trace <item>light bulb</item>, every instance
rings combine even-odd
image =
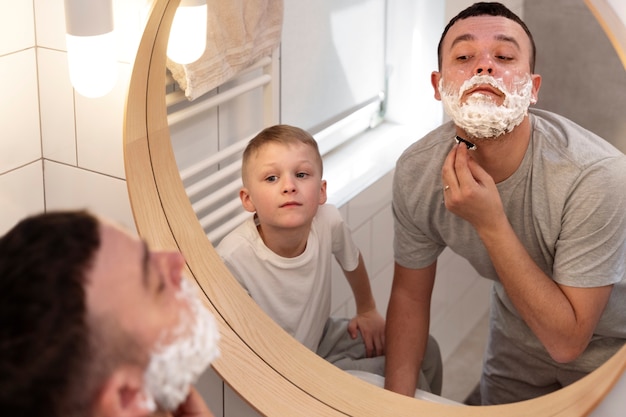
[[[113,29],[113,15],[112,0],[65,0],[66,33],[67,52],[70,80],[77,93],[90,98],[101,97],[111,91],[117,82],[116,41]]]
[[[181,0],[174,17],[169,37],[167,51],[167,55],[171,60],[180,64],[188,64],[197,60],[202,56],[206,47],[207,27],[207,7],[206,0]]]

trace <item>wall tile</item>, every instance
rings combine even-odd
[[[489,308],[491,281],[484,279],[478,279],[460,300],[458,300],[453,307],[446,309],[446,311],[438,317],[431,319],[431,333],[437,340],[441,348],[442,360],[445,362],[451,354],[461,343],[468,334],[487,312]]]
[[[65,165],[50,161],[44,161],[46,204],[46,210],[65,209],[88,209],[99,215],[105,216],[121,224],[131,230],[135,230],[134,222],[127,191],[126,182],[123,180],[78,168]]]
[[[371,247],[370,262],[370,274],[377,274],[381,269],[386,268],[393,263],[394,258],[393,251],[394,228],[391,204],[381,210],[373,217],[371,222],[372,232],[370,240]]]
[[[29,215],[38,213],[44,211],[44,202],[42,161],[38,160],[30,164],[4,174],[0,175],[0,235],[2,235],[13,226],[16,222]]]
[[[76,166],[77,162],[74,115],[74,103],[73,92],[69,77],[66,53],[44,48],[38,48],[38,56],[41,123],[43,154],[44,158]]]
[[[345,222],[349,225],[349,221],[348,217],[349,213],[349,208],[348,204],[344,204],[344,205],[337,207],[341,215]]]
[[[373,184],[350,201],[349,206],[349,221],[350,227],[354,228],[359,226],[373,216],[391,202],[391,190],[393,174],[389,173]]]
[[[64,0],[34,0],[36,26],[37,42],[38,46],[64,51],[66,50],[65,29]]]
[[[0,57],[0,79],[5,80],[0,105],[0,131],[2,135],[0,142],[0,174],[32,162],[41,157],[40,129],[35,52],[34,47],[8,56]]]
[[[385,317],[389,301],[393,279],[394,264],[391,261],[387,266],[372,277],[371,284],[374,296],[379,313]]]
[[[468,261],[446,248],[439,258],[437,264],[437,275],[433,292],[432,298],[431,313],[434,321],[440,316],[450,309],[454,309],[457,303],[472,286],[479,280],[483,280],[469,263]]]
[[[118,61],[126,63],[133,63],[137,50],[150,9],[153,0],[113,0],[114,23],[117,41]]]
[[[355,243],[359,249],[364,260],[368,273],[372,268],[372,264],[371,262],[372,258],[371,241],[372,231],[371,226],[371,222],[366,222],[356,229],[352,230],[352,237]]]
[[[334,262],[332,273],[332,295],[331,310],[335,309],[346,302],[354,304],[353,295],[350,287],[341,268],[337,262]],[[367,269],[369,274],[371,266],[368,260],[371,259],[370,248],[370,244],[371,228],[369,223],[367,223],[352,232],[352,236],[356,244],[359,248],[363,257]]]
[[[32,3],[28,1],[0,0],[0,56],[29,48],[34,47],[35,43],[34,16]]]
[[[152,0],[113,0],[114,27],[116,34],[118,58],[120,62],[130,63],[134,60],[149,8]],[[37,26],[36,32],[38,45],[44,47],[61,51],[66,51],[65,27],[64,0],[34,0]]]
[[[123,155],[123,124],[125,103],[131,69],[130,64],[119,64],[118,81],[112,92],[101,98],[87,98],[75,93],[76,119],[76,130],[78,153],[78,166],[119,178],[125,178]]]

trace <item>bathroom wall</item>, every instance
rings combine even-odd
[[[122,152],[122,130],[123,112],[131,61],[135,51],[133,42],[123,42],[123,38],[137,39],[140,28],[139,0],[119,1],[115,3],[116,22],[134,20],[134,25],[120,23],[120,27],[127,29],[120,34],[119,79],[112,93],[100,99],[86,99],[73,93],[68,76],[65,51],[63,0],[0,1],[0,77],[5,80],[5,87],[0,104],[0,130],[2,134],[0,147],[0,234],[4,232],[25,215],[42,211],[66,208],[87,208],[112,218],[129,227],[134,227],[125,185]],[[136,33],[132,37],[129,31],[133,26]]]
[[[626,120],[623,116],[626,105],[626,72],[613,47],[599,23],[582,0],[554,0],[550,1],[526,0],[523,5],[527,24],[532,32],[537,46],[536,72],[542,75],[543,80],[536,107],[554,111],[567,117],[604,138],[623,152],[626,152]],[[626,7],[621,2],[622,11]]]
[[[438,268],[431,308],[431,332],[439,342],[441,349],[444,363],[486,312],[489,304],[490,281],[481,278],[465,260],[446,249],[438,260]],[[391,209],[391,189],[393,174],[392,171],[340,208],[351,229],[364,257],[378,308],[383,315],[386,311],[393,277],[393,219]],[[352,317],[357,311],[349,287],[338,266],[336,264],[333,273],[333,297],[332,304],[336,316]]]

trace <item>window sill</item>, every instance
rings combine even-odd
[[[424,134],[413,129],[409,129],[405,126],[388,122],[384,122],[375,128],[366,131],[334,149],[324,156],[324,177],[328,183],[327,190],[328,202],[339,207],[346,204],[359,193],[390,172],[395,168],[396,161],[404,150]]]

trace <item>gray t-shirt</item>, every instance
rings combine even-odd
[[[595,331],[595,338],[609,337],[626,339],[626,156],[603,139],[562,117],[546,111],[530,109],[532,132],[529,147],[520,166],[514,174],[497,185],[507,217],[518,237],[538,266],[557,283],[576,287],[593,287],[614,284],[612,295]],[[429,266],[447,246],[470,262],[482,277],[494,280],[494,295],[499,302],[493,303],[493,308],[507,309],[506,314],[495,314],[507,323],[493,323],[514,338],[519,338],[541,350],[538,340],[527,341],[530,331],[523,323],[501,284],[485,248],[473,227],[469,223],[448,211],[443,203],[443,189],[441,170],[444,160],[454,144],[455,129],[452,123],[446,123],[409,147],[397,162],[393,190],[393,210],[395,221],[394,249],[396,262],[405,267],[415,269]]]

